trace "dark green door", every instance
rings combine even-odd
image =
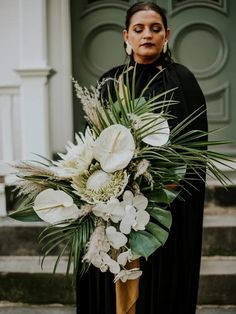
[[[167,10],[171,29],[170,45],[175,60],[189,67],[195,74],[206,96],[208,108],[208,115],[210,128],[225,128],[216,137],[232,139],[236,142],[235,124],[236,120],[236,107],[233,100],[236,99],[236,84],[234,78],[236,44],[234,31],[236,27],[236,0],[210,0],[200,1],[184,0],[164,0],[155,2]],[[71,0],[73,76],[83,85],[96,84],[96,80],[108,69],[125,61],[125,55],[123,49],[122,31],[124,26],[125,13],[127,8],[136,1],[107,1]],[[74,114],[75,130],[81,129],[83,125],[82,113],[77,102],[75,100]],[[234,151],[234,144],[230,147]]]

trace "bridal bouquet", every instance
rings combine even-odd
[[[114,89],[117,101],[113,101],[110,94],[105,104],[99,96],[99,89],[92,88],[90,91],[74,82],[77,95],[81,100],[88,125],[84,133],[76,134],[76,142],[67,144],[65,153],[60,153],[57,162],[42,157],[41,161],[20,161],[14,165],[19,178],[17,185],[21,199],[19,206],[10,216],[15,219],[25,221],[43,221],[49,224],[40,235],[40,240],[43,244],[44,258],[57,248],[58,256],[54,268],[54,272],[62,256],[66,254],[68,258],[67,274],[72,271],[75,277],[78,272],[82,275],[92,264],[103,272],[109,271],[114,274],[114,282],[138,278],[142,272],[139,268],[126,269],[127,263],[141,257],[147,258],[167,240],[172,218],[169,206],[176,197],[181,197],[180,193],[185,187],[185,180],[191,186],[191,176],[196,180],[203,180],[202,175],[206,166],[210,175],[214,175],[224,184],[225,177],[215,166],[215,161],[222,162],[228,158],[221,154],[206,150],[206,145],[219,144],[219,142],[206,142],[206,131],[188,131],[188,126],[201,114],[200,109],[171,130],[168,121],[175,118],[168,114],[168,108],[177,103],[173,98],[174,89],[148,99],[144,98],[142,92],[139,98],[135,98],[134,82],[130,88],[124,77],[120,82],[114,81]]]

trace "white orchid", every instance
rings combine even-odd
[[[92,264],[103,272],[107,271],[109,267],[110,272],[114,273],[115,274],[119,272],[120,271],[120,267],[119,263],[111,258],[108,254],[112,244],[114,244],[114,241],[110,241],[112,240],[107,237],[107,231],[105,231],[105,227],[103,225],[96,227],[90,239],[87,253],[85,255],[83,258],[83,261],[86,261]],[[112,233],[112,230],[110,230],[110,233]],[[121,244],[123,245],[124,241]],[[108,233],[109,235],[109,231],[108,229]],[[116,244],[118,243],[117,241]]]
[[[106,253],[105,252],[101,252],[101,255],[103,263],[108,266],[111,273],[115,274],[119,273],[120,269],[120,265],[114,260]]]
[[[107,172],[113,172],[124,169],[128,165],[132,158],[134,154],[135,148],[135,142],[133,137],[129,129],[122,125],[116,124],[117,125],[112,125],[102,131],[98,138],[96,139],[93,150],[94,158],[99,161],[103,170]]]
[[[150,219],[150,217],[149,213],[145,210],[148,204],[148,202],[147,198],[140,194],[135,196],[134,197],[132,192],[127,190],[124,194],[123,197],[123,201],[122,203],[125,208],[125,214],[120,224],[120,231],[125,234],[129,234],[133,228],[136,231],[141,230],[145,230],[145,226],[146,226]]]
[[[138,268],[134,268],[129,270],[125,269],[120,271],[115,277],[114,282],[118,282],[116,281],[121,280],[123,283],[127,281],[128,280],[134,280],[138,278],[142,275],[142,271]]]
[[[71,196],[60,190],[46,189],[38,194],[35,199],[33,208],[38,216],[43,220],[51,224],[55,224],[63,222],[69,220],[75,220],[79,217],[80,213],[78,207],[74,204]],[[67,224],[63,224],[64,226]]]
[[[122,252],[122,253],[118,255],[117,260],[117,261],[120,265],[124,266],[128,263],[126,262],[130,262],[131,261],[133,257],[132,253],[130,249],[126,250],[128,251]]]
[[[58,177],[70,178],[71,177],[82,173],[87,170],[92,161],[93,157],[93,147],[94,141],[93,136],[91,130],[87,128],[84,136],[82,133],[76,134],[76,145],[70,142],[68,144],[66,147],[67,153],[65,154],[60,153],[59,155],[62,159],[54,162],[55,166],[50,168]]]
[[[102,217],[105,221],[108,221],[109,219],[115,223],[119,222],[123,217],[124,215],[124,207],[122,206],[117,198],[111,198],[107,203],[103,203],[101,202],[96,205],[93,207],[93,211],[94,215],[98,217]]]
[[[147,113],[142,116],[142,125],[145,129],[149,128],[144,132],[144,136],[142,140],[143,142],[152,146],[161,146],[167,143],[169,139],[170,131],[169,126],[167,120],[160,115],[161,114],[153,113]],[[146,137],[145,133],[147,133]]]
[[[113,226],[110,226],[106,228],[106,234],[108,241],[113,248],[118,249],[125,245],[126,244],[128,240],[126,236],[122,233],[115,230],[117,229]]]

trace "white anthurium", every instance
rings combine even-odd
[[[122,252],[122,253],[118,255],[117,260],[117,261],[120,265],[124,266],[128,263],[126,262],[130,262],[131,261],[133,257],[132,253],[130,249],[126,250],[128,251]]]
[[[124,205],[125,209],[125,214],[121,221],[120,226],[120,231],[125,234],[130,234],[132,228],[136,231],[139,230],[145,230],[145,225],[149,222],[150,218],[150,217],[149,213],[145,211],[146,208],[148,204],[148,201],[146,197],[141,194],[134,196],[132,192],[127,190],[125,192],[123,196],[123,200],[121,203]]]
[[[126,236],[122,233],[118,231],[115,230],[117,229],[113,226],[110,226],[106,228],[106,235],[108,240],[110,244],[113,248],[118,249],[125,245],[126,244],[128,240]]]
[[[142,271],[138,268],[132,268],[134,269],[127,270],[125,269],[120,271],[115,277],[114,282],[118,282],[116,281],[121,280],[123,283],[127,281],[128,280],[134,280],[138,278],[142,275]]]
[[[58,190],[54,190],[50,188],[43,191],[38,194],[35,199],[33,208],[38,216],[44,221],[53,224],[57,224],[69,220],[75,220],[79,217],[80,213],[79,209],[73,202],[72,197],[67,194],[63,191]],[[64,227],[67,224],[63,224]]]
[[[147,144],[158,147],[164,145],[168,142],[170,134],[170,131],[168,123],[166,119],[164,118],[159,114],[151,113],[153,114],[147,114],[143,115],[142,120],[143,125],[145,125],[144,129],[145,127],[146,129],[146,124],[148,124],[149,130],[147,130],[148,135],[143,137],[142,141]]]
[[[91,130],[87,127],[84,136],[82,133],[76,134],[76,144],[69,142],[66,147],[67,153],[65,154],[60,153],[61,160],[53,162],[56,165],[50,168],[58,177],[69,178],[80,174],[87,170],[91,163],[93,158],[93,147],[94,141],[93,136]]]
[[[122,125],[116,124],[117,125],[112,125],[102,131],[98,138],[96,139],[93,150],[94,158],[99,161],[102,169],[107,172],[113,172],[124,169],[128,165],[132,158],[134,154],[135,148],[135,142],[133,137],[129,129]]]
[[[107,203],[99,203],[93,207],[93,211],[94,215],[98,217],[102,217],[105,221],[108,221],[109,219],[115,223],[117,223],[123,218],[124,214],[124,207],[120,204],[119,200],[115,198],[111,198]]]
[[[111,273],[115,274],[119,273],[120,269],[120,265],[114,260],[106,253],[105,252],[101,252],[101,256],[104,264],[108,266]]]

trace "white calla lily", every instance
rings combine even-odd
[[[116,228],[112,226],[110,226],[106,228],[106,235],[108,240],[110,244],[113,248],[118,249],[125,245],[126,244],[128,240],[126,236],[123,233],[116,231]]]
[[[159,114],[153,114],[146,114],[143,118],[142,122],[145,126],[147,123],[149,127],[149,131],[145,132],[149,134],[142,139],[143,142],[152,146],[157,146],[155,147],[161,146],[167,143],[169,139],[170,133],[170,131],[168,123],[166,119],[164,118]]]
[[[135,144],[134,139],[129,129],[122,125],[116,124],[117,125],[112,125],[101,132],[101,133],[94,143],[93,153],[96,160],[100,162],[102,169],[107,172],[113,172],[124,169],[128,165],[132,158],[134,154],[135,148]]]
[[[142,271],[141,270],[137,268],[133,268],[133,269],[128,270],[124,269],[126,270],[121,270],[115,277],[114,282],[118,282],[116,281],[121,280],[123,283],[127,281],[128,280],[134,280],[138,278],[142,275]]]
[[[75,220],[79,217],[80,213],[78,207],[74,204],[71,196],[60,190],[46,189],[38,194],[35,199],[33,208],[38,216],[43,220],[51,224],[55,224],[63,222],[69,220]],[[65,226],[65,224],[62,225]]]

